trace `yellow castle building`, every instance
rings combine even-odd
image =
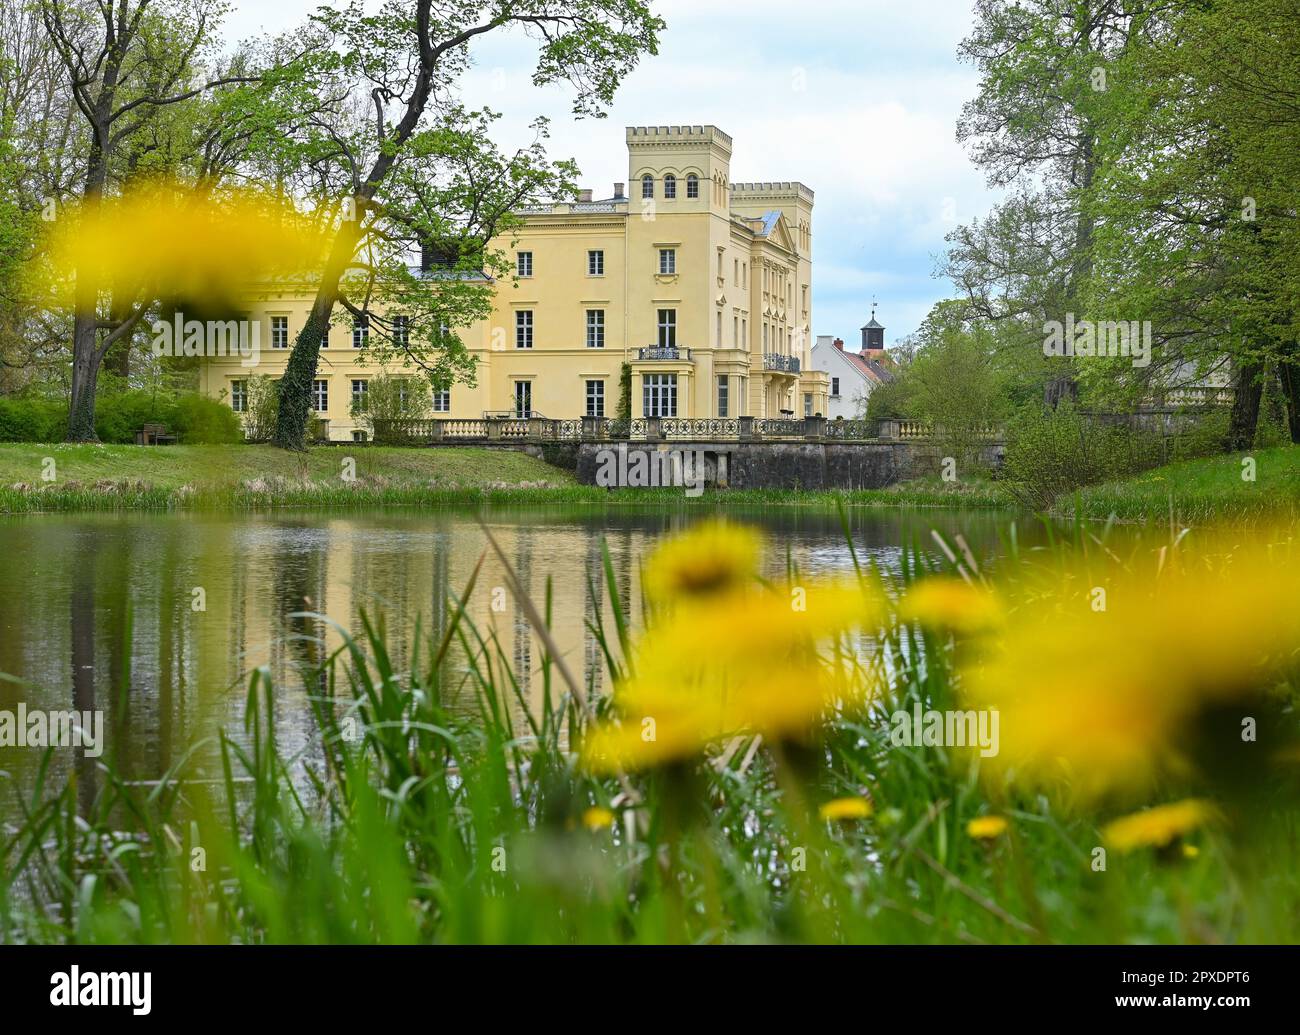
[[[457,332],[477,362],[476,383],[434,394],[431,417],[474,420],[490,414],[568,418],[616,415],[624,363],[631,368],[631,417],[723,418],[823,415],[828,411],[829,375],[811,369],[813,191],[799,182],[731,183],[732,138],[713,125],[627,127],[630,190],[616,183],[612,197],[598,201],[586,190],[574,201],[531,207],[519,213],[524,224],[491,245],[512,255],[515,277],[496,282],[492,317]],[[261,361],[251,370],[236,356],[208,360],[202,367],[202,390],[242,410],[250,374],[281,375],[293,342],[306,321],[312,295],[307,285],[269,284],[250,297],[248,319],[260,323]],[[369,360],[366,329],[335,323],[321,353],[313,402],[331,440],[349,440],[365,434],[352,417],[352,400],[364,395],[369,380],[384,372]]]

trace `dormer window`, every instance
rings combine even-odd
[[[686,181],[686,195],[688,199],[697,199],[699,196],[699,179],[697,175],[693,174],[688,174]]]
[[[652,176],[648,174],[643,176],[642,181],[642,199],[650,199],[654,197],[654,180]]]
[[[664,197],[667,199],[676,199],[676,178],[671,174],[666,174],[664,178]]]

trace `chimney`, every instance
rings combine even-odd
[[[578,198],[579,203],[591,203],[593,199],[593,193],[591,189],[584,189],[579,191]]]
[[[844,343],[843,339],[837,338],[833,343],[835,348],[843,352],[844,347]]]
[[[625,183],[621,182],[616,182],[614,185],[614,200],[625,200]]]

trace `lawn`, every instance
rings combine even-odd
[[[1124,520],[1175,520],[1185,524],[1213,519],[1250,517],[1277,514],[1295,515],[1300,508],[1300,446],[1281,446],[1252,452],[1185,461],[1164,466],[1123,481],[1105,483],[1081,490],[1078,500],[1079,513],[1087,517],[1104,519],[1113,514]],[[1060,506],[1067,512],[1075,511],[1075,500],[1062,500]]]
[[[354,459],[357,478],[392,482],[471,486],[546,482],[557,487],[575,483],[571,475],[521,451],[482,448],[408,449],[368,446],[353,448],[318,448],[299,454],[264,445],[142,447],[126,445],[0,444],[0,485],[40,484],[46,457],[55,460],[57,483],[144,480],[158,488],[174,489],[184,485],[206,488],[235,485],[255,479],[279,478],[320,482],[343,481],[345,459]]]

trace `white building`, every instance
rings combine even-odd
[[[894,375],[888,370],[884,346],[884,327],[875,320],[873,312],[872,319],[861,329],[862,345],[860,352],[845,351],[843,340],[829,335],[818,336],[812,351],[812,368],[829,373],[830,382],[827,417],[850,419],[864,417],[869,394],[879,385],[894,380]]]

